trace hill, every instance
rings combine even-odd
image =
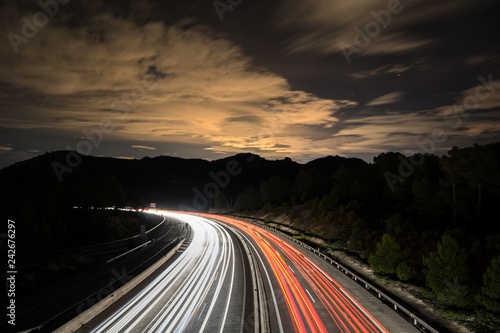
[[[373,164],[357,159],[329,155],[302,165],[287,158],[280,160],[268,160],[252,154],[241,154],[217,160],[186,159],[164,156],[134,160],[85,156],[69,151],[51,152],[0,170],[1,202],[0,214],[4,220],[15,220],[19,251],[49,249],[59,242],[72,241],[68,230],[85,230],[85,222],[76,218],[74,207],[93,207],[128,206],[143,208],[154,202],[158,208],[172,210],[234,212],[248,216],[276,219],[308,236],[321,237],[330,249],[341,249],[358,255],[369,263],[376,272],[406,281],[414,281],[426,291],[426,296],[434,301],[459,310],[465,318],[475,311],[483,311],[477,318],[497,318],[495,307],[500,301],[496,287],[500,273],[494,261],[500,261],[500,143],[451,149],[446,156],[439,157],[431,154],[415,154],[409,157],[393,151],[375,156]],[[440,260],[449,263],[451,271],[441,269]],[[83,225],[73,228],[75,221]]]
[[[289,159],[270,161],[253,154],[239,154],[219,160],[209,161],[198,159],[187,159],[165,156],[132,160],[81,155],[73,151],[57,151],[44,154],[28,160],[20,162],[0,170],[0,183],[3,190],[0,196],[2,218],[19,221],[21,230],[26,230],[25,240],[32,245],[39,243],[37,236],[44,230],[59,230],[73,219],[72,207],[92,207],[129,206],[143,209],[153,202],[161,209],[207,211],[212,208],[234,208],[239,194],[253,186],[258,187],[264,180],[274,177],[292,182],[300,170],[307,170],[313,166],[299,164]],[[315,161],[314,166],[324,170],[335,170],[343,159],[339,157],[335,161],[327,159]],[[60,235],[56,241],[65,236],[60,231],[53,233]]]

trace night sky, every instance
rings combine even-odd
[[[0,45],[0,168],[50,151],[73,149],[85,154],[126,158],[166,155],[188,158],[217,159],[243,152],[252,152],[270,159],[290,158],[301,163],[329,155],[356,157],[369,161],[381,152],[397,151],[407,154],[426,152],[442,155],[452,147],[488,143],[500,140],[500,47],[499,2],[476,0],[425,1],[421,0],[288,0],[266,1],[243,0],[197,1],[90,1],[49,0],[35,1],[1,0],[0,5],[0,30],[3,36]]]

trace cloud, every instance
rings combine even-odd
[[[401,101],[405,93],[401,92],[393,92],[376,98],[366,104],[368,106],[376,106],[380,105],[393,104]]]
[[[479,54],[471,56],[462,59],[463,63],[470,66],[474,66],[483,65],[488,63],[492,64],[496,62],[498,62],[498,58],[496,55],[488,54]]]
[[[396,109],[386,113],[377,115],[369,114],[358,115],[342,122],[342,127],[332,137],[329,141],[336,144],[336,149],[341,153],[353,155],[367,153],[377,154],[386,151],[397,151],[407,154],[413,154],[419,152],[427,152],[440,155],[446,153],[452,146],[469,146],[476,142],[484,144],[497,141],[500,133],[500,124],[497,120],[500,116],[500,88],[494,81],[491,87],[498,87],[493,91],[489,91],[486,86],[481,85],[462,91],[456,100],[456,104],[439,106],[426,110],[403,112]],[[390,101],[398,101],[403,96],[392,93],[377,98],[370,103],[380,105]],[[464,99],[474,100],[476,93],[484,98],[472,108],[464,108]],[[487,92],[491,92],[488,96]]]
[[[64,9],[25,44],[20,45],[20,53],[16,55],[8,42],[0,44],[0,100],[1,141],[14,144],[15,151],[66,149],[67,144],[74,148],[85,135],[82,131],[98,131],[103,120],[110,122],[114,130],[103,132],[103,143],[92,151],[95,155],[140,156],[141,150],[156,147],[156,153],[178,152],[185,157],[201,155],[213,157],[247,151],[255,152],[270,158],[292,157],[300,161],[331,154],[347,155],[377,153],[399,146],[408,151],[417,149],[414,138],[427,136],[435,128],[446,127],[449,135],[447,146],[482,133],[489,138],[499,131],[493,120],[500,103],[499,88],[480,104],[459,129],[451,129],[452,123],[442,120],[442,111],[478,92],[483,96],[488,92],[478,84],[448,82],[432,67],[443,55],[431,49],[434,45],[443,48],[439,35],[424,27],[459,22],[487,1],[472,2],[464,0],[451,2],[401,1],[403,8],[369,43],[358,56],[374,57],[347,67],[332,65],[330,54],[341,54],[340,42],[354,44],[355,27],[363,28],[374,18],[370,11],[379,12],[387,8],[388,0],[291,1],[283,0],[269,22],[261,25],[279,36],[289,57],[285,66],[265,57],[267,45],[239,47],[228,31],[222,33],[193,19],[172,20],[169,14],[152,14],[146,1],[134,2],[139,8],[109,11],[101,2],[72,3],[83,15],[72,17]],[[17,2],[1,6],[0,25],[2,31],[20,31],[20,17],[32,17],[33,12],[20,10]],[[455,62],[469,69],[482,63],[494,64],[491,53],[455,55]],[[428,69],[435,75],[435,85],[429,90]],[[429,57],[417,51],[425,45],[430,47]],[[385,114],[374,114],[377,106],[383,106]],[[135,21],[124,14],[130,9],[134,12]],[[401,78],[379,82],[404,72]],[[363,104],[341,96],[356,96]],[[289,66],[303,61],[307,66]],[[0,149],[4,156],[12,151]],[[255,64],[269,64],[268,69]],[[242,30],[235,29],[233,37]],[[403,61],[392,55],[403,56]]]
[[[246,116],[234,117],[226,118],[225,121],[230,122],[236,122],[251,123],[260,124],[262,120],[262,119],[256,116],[248,115]]]
[[[157,21],[139,25],[104,12],[89,18],[84,25],[65,26],[49,24],[16,55],[3,42],[0,51],[5,61],[0,63],[2,92],[12,104],[0,106],[0,121],[4,127],[29,129],[46,128],[56,133],[72,133],[73,138],[58,140],[62,150],[74,139],[82,137],[82,130],[97,130],[103,120],[112,124],[113,130],[104,133],[101,148],[110,142],[122,142],[139,149],[153,148],[133,144],[138,138],[146,142],[168,142],[172,144],[188,144],[235,152],[243,148],[261,149],[269,154],[284,151],[298,153],[303,149],[310,153],[316,148],[319,156],[326,149],[320,145],[311,146],[288,144],[297,143],[302,139],[297,134],[309,125],[327,129],[338,122],[335,112],[357,105],[354,101],[325,99],[304,91],[293,90],[285,78],[253,64],[253,59],[245,55],[242,49],[217,34],[213,29],[190,20],[185,20],[169,26]],[[169,75],[156,81],[148,71],[149,66]],[[283,146],[276,145],[276,140],[284,140]],[[27,90],[32,95],[26,99]]]
[[[456,103],[466,109],[470,108],[473,109],[496,109],[500,108],[500,80],[491,80],[491,82],[487,82],[490,80],[486,77],[482,77],[486,84],[481,84],[475,87],[465,90],[461,95]],[[492,75],[490,79],[494,79]]]
[[[131,160],[135,159],[135,157],[125,156],[114,156],[114,158],[120,159]]]
[[[465,90],[458,95],[456,102],[452,105],[447,105],[436,108],[436,110],[455,136],[458,136],[471,138],[480,137],[484,140],[498,141],[498,136],[500,129],[500,124],[498,120],[500,116],[500,81],[496,80],[489,80],[489,78],[484,78],[486,84],[481,84]]]
[[[151,147],[142,145],[133,145],[131,146],[132,148],[141,149],[152,150],[156,150],[156,148],[155,147]]]
[[[314,53],[327,54],[342,53],[341,42],[352,46],[356,45],[355,39],[360,35],[354,30],[358,28],[366,34],[370,28],[372,32],[367,44],[362,51],[361,56],[367,55],[392,54],[416,50],[435,41],[437,37],[414,33],[414,27],[435,20],[444,20],[452,18],[465,18],[480,4],[488,3],[488,0],[482,0],[473,3],[465,0],[437,3],[428,0],[416,2],[379,0],[350,0],[328,1],[317,0],[303,1],[285,0],[277,13],[274,24],[275,28],[286,31],[293,35],[287,39],[286,49],[288,53]],[[390,4],[395,4],[391,15],[387,10]]]
[[[357,79],[364,79],[376,76],[391,74],[397,74],[405,72],[411,69],[414,66],[406,65],[394,64],[396,65],[384,65],[367,71],[355,72],[348,75],[351,77]]]
[[[433,129],[442,128],[446,125],[438,115],[429,116],[430,111],[417,111],[402,115],[396,114],[370,115],[348,120],[344,122],[343,127],[334,135],[334,139],[338,141],[337,149],[342,153],[348,154],[367,153],[377,154],[386,151],[396,150],[408,154],[422,151],[416,140],[430,137]],[[447,145],[438,146],[439,150],[446,149]]]

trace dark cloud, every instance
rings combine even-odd
[[[257,124],[261,123],[262,119],[260,117],[254,116],[241,116],[239,117],[234,117],[226,118],[225,121],[230,122],[245,122]]]

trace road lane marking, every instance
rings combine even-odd
[[[315,303],[315,301],[307,289],[305,289],[307,293],[313,302]]]
[[[226,278],[227,273],[230,259],[228,253],[230,250],[228,244],[231,244],[232,249],[232,240],[229,242],[223,242],[223,243],[220,255],[222,256],[218,263],[217,268],[218,270],[222,262],[222,267],[220,268],[222,271],[221,276],[222,276],[218,283],[217,283],[215,292],[211,303],[207,313],[206,318],[201,327],[200,332],[204,330],[207,324],[215,305],[218,298],[223,285]],[[221,236],[226,238],[230,237],[227,231],[217,224],[207,219],[205,219],[208,223],[215,227],[221,234]]]
[[[345,296],[349,298],[354,305],[365,314],[365,318],[366,317],[372,321],[372,323],[378,327],[380,331],[385,332],[387,331],[384,328],[380,327],[378,323],[377,322],[373,320],[372,316],[370,315],[361,307],[352,299],[350,295],[341,288],[338,289],[345,295]]]
[[[223,316],[223,320],[220,328],[221,332],[225,329],[224,328],[227,316],[229,310],[229,306],[231,302],[232,291],[234,282],[235,270],[235,258],[234,245],[230,236],[225,229],[223,229],[227,234],[227,236],[229,241],[228,241],[231,245],[230,250],[232,262],[232,272],[230,284],[230,289],[229,289],[227,302],[225,312]]]
[[[153,289],[159,287],[160,292],[166,293],[169,288],[172,286],[164,281],[167,281],[177,280],[178,274],[171,274],[183,266],[179,264],[174,265],[165,271],[144,289],[131,300],[125,304],[122,308],[126,315],[120,316],[114,315],[110,317],[111,319],[95,328],[93,330],[103,330],[114,321],[118,320],[114,325],[114,330],[110,331],[118,330],[128,324],[129,326],[134,327],[135,325],[130,325],[129,322],[136,316],[139,310],[130,308],[138,303],[139,307],[150,304],[151,298],[160,299],[162,295],[157,298],[158,290],[153,293]],[[179,258],[178,262],[182,264],[182,260],[186,257],[187,253],[183,253]],[[149,313],[147,308],[143,313]]]
[[[206,306],[206,302],[205,302],[202,308],[198,317],[198,321],[200,319],[201,315],[202,315],[204,310]]]

